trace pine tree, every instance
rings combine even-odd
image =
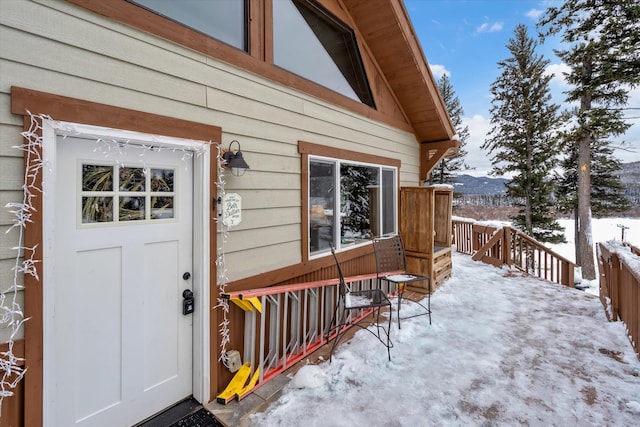
[[[454,90],[452,85],[446,73],[438,80],[438,88],[442,97],[448,113],[451,119],[460,144],[458,153],[451,157],[442,159],[431,173],[430,184],[445,184],[455,182],[455,172],[472,169],[464,160],[467,152],[464,148],[469,135],[469,131],[468,126],[463,126],[462,119],[464,111],[460,101]]]
[[[598,143],[593,146],[591,153],[591,206],[593,214],[596,218],[605,217],[613,213],[628,210],[631,206],[629,199],[624,195],[624,187],[620,180],[620,176],[614,173],[622,168],[620,161],[614,156],[609,144]],[[557,178],[557,188],[556,192],[559,210],[565,212],[573,214],[575,227],[576,263],[581,264],[580,252],[578,251],[579,243],[578,213],[577,184],[578,177],[577,166],[578,153],[576,144],[571,142],[566,144],[565,151],[566,156],[561,163],[562,175]]]
[[[606,146],[608,138],[624,134],[630,125],[623,119],[623,108],[627,102],[629,88],[640,85],[640,4],[637,0],[566,0],[561,7],[548,8],[539,24],[544,30],[543,37],[562,33],[561,39],[568,47],[555,52],[571,69],[567,76],[568,83],[574,87],[567,92],[567,102],[579,102],[579,106],[570,122],[569,139],[575,143],[577,184],[576,188],[577,210],[576,257],[582,267],[582,277],[589,280],[596,279],[591,223],[592,207],[591,197],[593,154],[596,148]]]
[[[509,40],[507,47],[512,56],[497,63],[502,73],[491,86],[492,95],[491,120],[493,127],[482,147],[492,154],[492,175],[514,174],[513,179],[507,184],[507,196],[515,200],[514,204],[519,207],[519,214],[512,218],[516,226],[540,241],[555,242],[564,241],[562,229],[553,216],[552,211],[553,204],[551,198],[554,187],[553,181],[548,178],[554,165],[559,148],[556,133],[558,125],[558,106],[551,103],[551,97],[549,84],[551,76],[545,74],[545,68],[550,62],[535,54],[535,49],[538,43],[528,36],[526,26],[518,25],[515,30],[515,37]]]
[[[624,187],[618,174],[614,173],[622,169],[621,161],[615,157],[609,143],[596,143],[591,150],[591,199],[593,216],[597,218],[605,217],[611,214],[628,210],[631,206],[630,201],[624,193]],[[557,193],[560,211],[577,214],[577,148],[575,144],[567,144],[566,149],[567,156],[561,163],[563,174],[557,180]]]

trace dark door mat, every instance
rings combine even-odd
[[[177,422],[171,425],[170,427],[224,427],[224,425],[217,421],[215,417],[208,411],[204,408],[202,408],[197,411],[184,417]]]
[[[189,398],[182,401],[154,416],[136,425],[135,427],[225,427],[220,422],[198,402],[194,398]]]

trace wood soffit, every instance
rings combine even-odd
[[[409,119],[420,142],[425,143],[447,140],[454,136],[455,131],[440,94],[402,0],[342,0],[383,73]]]

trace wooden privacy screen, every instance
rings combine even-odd
[[[446,187],[402,187],[401,191],[400,212],[400,228],[404,243],[407,259],[407,270],[413,273],[425,275],[431,277],[433,290],[447,278],[450,277],[452,265],[451,258],[451,238],[452,234],[451,223],[453,190]],[[419,282],[423,287],[411,287],[418,291],[427,292],[426,284]]]

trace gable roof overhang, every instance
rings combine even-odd
[[[421,173],[419,179],[428,179],[429,173],[441,158],[457,154],[459,147],[459,142],[453,139],[455,130],[405,7],[402,0],[342,0],[352,17],[360,33],[388,82],[411,124],[417,139],[421,143],[420,156]]]

